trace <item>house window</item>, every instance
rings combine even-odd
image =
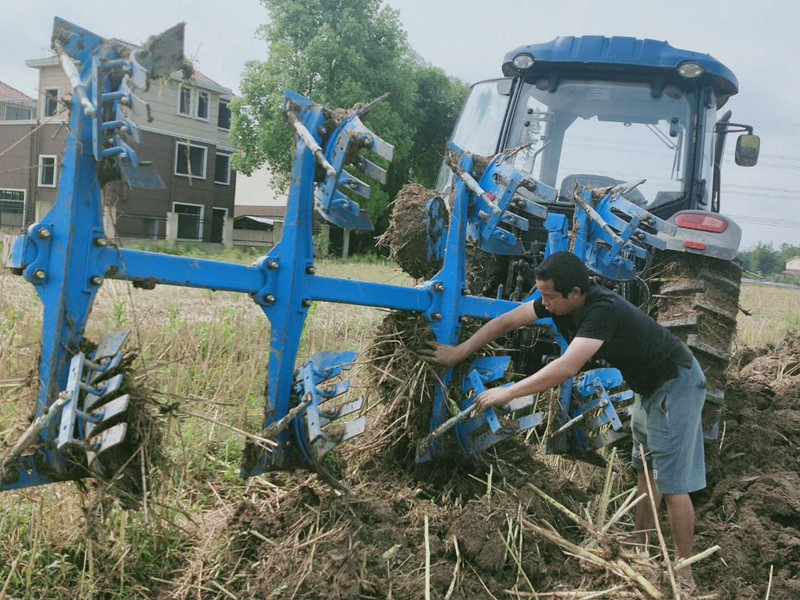
[[[198,146],[189,144],[182,142],[176,142],[176,152],[175,175],[191,177],[201,179],[206,179],[206,158],[207,148],[204,146]]]
[[[179,87],[178,104],[178,114],[186,116],[191,116],[192,94],[192,89],[186,86]]]
[[[24,223],[25,190],[11,189],[0,189],[0,226],[15,227],[22,227]]]
[[[207,91],[198,91],[197,96],[197,111],[196,118],[204,120],[209,120],[209,116],[210,96]]]
[[[227,154],[217,153],[215,157],[215,166],[214,181],[219,184],[230,185],[230,155]]]
[[[219,103],[218,122],[218,128],[225,130],[230,130],[231,119],[230,102],[228,99],[220,99]]]
[[[59,88],[45,88],[43,91],[43,107],[44,117],[50,117],[55,116],[58,110],[58,104]]]
[[[200,205],[176,202],[173,202],[173,212],[178,214],[178,229],[177,236],[179,240],[186,240],[201,241],[203,232],[203,221],[204,207]]]
[[[39,172],[38,185],[42,187],[56,187],[57,175],[57,157],[53,155],[39,155]]]
[[[7,104],[5,108],[5,120],[30,120],[32,117],[32,113],[31,109],[13,105]]]

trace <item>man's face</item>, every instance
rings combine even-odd
[[[555,290],[552,280],[537,280],[536,281],[537,288],[541,294],[543,304],[547,310],[556,315],[566,315],[576,312],[580,307],[581,293],[579,288],[575,287],[565,297],[559,292]]]

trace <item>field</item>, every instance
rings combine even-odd
[[[487,469],[453,465],[422,477],[411,469],[381,470],[394,463],[358,456],[358,441],[347,453],[351,495],[343,496],[304,471],[273,473],[243,481],[238,474],[244,432],[257,433],[261,427],[269,324],[260,308],[247,296],[161,286],[154,291],[138,290],[114,281],[103,284],[86,334],[91,340],[120,327],[133,330],[126,349],[137,354],[135,378],[161,409],[167,454],[154,469],[153,489],[142,507],[124,511],[105,483],[59,484],[0,494],[0,598],[425,598],[627,597],[628,579],[593,563],[589,568],[560,551],[561,542],[544,539],[556,529],[565,545],[591,539],[607,516],[623,506],[632,478],[622,459],[616,474],[540,453],[536,440]],[[723,546],[697,570],[700,587],[718,590],[721,598],[763,598],[769,585],[773,600],[798,598],[800,553],[798,478],[797,465],[800,291],[744,285],[734,361],[741,370],[733,377],[730,412],[720,446],[730,461],[714,478],[716,488],[698,503],[698,551]],[[29,283],[3,271],[0,280],[0,448],[14,442],[28,423],[33,407],[32,372],[36,359],[42,309]],[[311,308],[299,356],[330,349],[352,349],[367,353],[386,311],[318,303]],[[413,282],[391,263],[376,261],[319,261],[319,274],[409,285]],[[382,393],[371,382],[370,360],[362,357],[352,376],[355,391],[365,396],[369,415],[380,415]],[[590,521],[584,528],[546,499],[554,496]],[[631,528],[629,514],[617,524],[619,537]],[[526,487],[533,481],[545,491],[543,496]],[[606,595],[587,596],[589,590],[608,590]],[[743,528],[760,537],[748,539]]]

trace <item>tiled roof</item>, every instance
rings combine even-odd
[[[21,92],[10,86],[0,81],[0,99],[6,100],[7,99],[34,102],[34,99]]]

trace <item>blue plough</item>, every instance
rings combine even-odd
[[[609,189],[597,203],[588,189],[577,193],[573,231],[564,215],[548,213],[546,205],[557,199],[555,190],[513,169],[506,154],[496,155],[477,180],[471,174],[474,158],[451,143],[448,147],[455,176],[447,229],[442,228],[441,202],[429,212],[429,226],[442,234],[430,254],[444,259],[437,275],[414,288],[317,275],[312,247],[312,211],[341,228],[372,229],[371,219],[351,196],[369,197],[370,187],[344,168],[359,169],[372,179],[385,182],[386,170],[358,153],[363,150],[390,162],[394,148],[369,130],[360,119],[372,105],[356,107],[329,132],[330,112],[297,93],[286,91],[283,109],[296,132],[293,168],[282,239],[269,253],[250,266],[118,248],[110,244],[103,230],[98,165],[109,160],[131,186],[156,187],[162,185],[156,173],[135,155],[138,130],[133,118],[148,113],[147,105],[134,94],[151,78],[182,68],[182,26],[167,31],[142,49],[120,56],[119,47],[77,26],[56,18],[53,44],[75,89],[55,206],[21,235],[6,238],[3,262],[33,285],[44,306],[36,420],[0,462],[0,491],[96,475],[109,476],[114,464],[104,464],[103,455],[124,442],[129,397],[119,393],[120,377],[108,377],[120,363],[126,332],[106,334],[92,353],[83,353],[84,331],[94,298],[106,278],[126,280],[148,287],[163,284],[248,293],[271,321],[264,432],[276,445],[263,448],[242,475],[248,476],[288,464],[290,450],[297,447],[306,461],[315,466],[337,445],[364,432],[361,399],[338,401],[349,389],[347,379],[333,383],[355,360],[354,352],[323,352],[297,364],[302,329],[312,302],[332,302],[415,311],[425,316],[438,342],[456,343],[462,318],[488,320],[518,306],[517,302],[468,294],[465,279],[465,248],[468,238],[486,252],[511,255],[525,252],[515,232],[527,230],[532,219],[543,221],[548,233],[547,254],[564,249],[578,254],[594,272],[617,279],[635,280],[635,258],[644,256],[644,246],[664,247],[653,231],[670,234],[675,228],[622,198],[623,188]],[[501,441],[543,424],[544,414],[533,411],[534,398],[520,398],[505,408],[472,414],[474,396],[507,373],[508,357],[475,359],[459,388],[464,395],[457,416],[449,412],[444,391],[453,377],[450,369],[441,374],[430,420],[430,434],[416,448],[419,462],[436,459],[446,435],[454,435],[462,452],[473,456]],[[614,434],[586,436],[592,430],[620,432],[623,413],[614,406],[630,397],[630,392],[611,392],[623,383],[615,369],[595,369],[561,385],[552,448],[572,446],[583,452],[613,440]],[[548,322],[553,337],[563,350],[567,343]]]

